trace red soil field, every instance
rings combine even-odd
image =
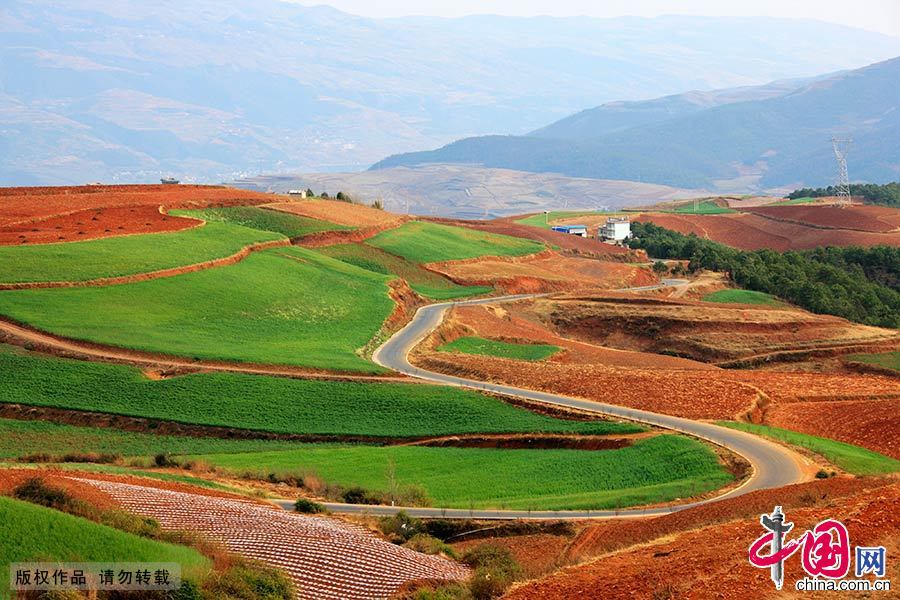
[[[362,527],[327,517],[308,516],[289,512],[246,499],[228,499],[151,487],[91,479],[81,480],[106,493],[131,512],[155,519],[165,529],[186,530],[199,532],[222,544],[230,551],[283,569],[294,582],[297,598],[315,600],[343,600],[387,598],[405,584],[417,580],[463,580],[470,574],[466,567],[439,557],[421,554],[379,539]]]
[[[779,251],[809,249],[821,246],[866,246],[881,245],[900,246],[900,232],[880,233],[840,229],[825,229],[796,223],[777,221],[747,212],[746,213],[715,215],[680,215],[657,213],[646,213],[634,217],[633,221],[648,222],[685,234],[692,233],[742,250],[755,250],[767,248]],[[817,210],[830,207],[816,207]]]
[[[878,211],[872,211],[869,206],[858,205],[843,207],[834,206],[798,205],[790,206],[775,206],[748,208],[748,212],[776,220],[792,222],[833,229],[847,229],[881,233],[890,232],[898,227],[879,218]]]
[[[437,272],[462,285],[492,285],[508,293],[529,293],[568,290],[590,287],[604,289],[615,289],[656,284],[658,280],[648,269],[623,263],[586,258],[561,256],[553,251],[546,251],[535,255],[517,258],[497,257],[429,264],[428,269]]]
[[[549,600],[575,598],[629,599],[634,598],[726,598],[733,599],[782,598],[786,593],[776,591],[769,577],[769,571],[752,567],[747,560],[747,551],[751,543],[764,532],[759,525],[759,514],[771,512],[775,504],[784,505],[796,536],[825,518],[840,519],[848,528],[851,545],[885,546],[889,557],[900,548],[900,484],[893,483],[882,487],[863,490],[842,498],[838,504],[831,503],[829,492],[810,484],[797,503],[784,501],[780,490],[759,492],[766,495],[764,502],[745,496],[735,500],[755,507],[739,520],[676,534],[653,543],[602,556],[595,561],[561,570],[543,579],[519,586],[504,597],[516,600]],[[785,590],[789,594],[796,580],[804,574],[795,555],[785,565]],[[650,526],[668,516],[648,522]],[[615,529],[610,526],[610,535],[616,536]],[[697,524],[704,524],[708,519],[700,519]]]
[[[166,215],[159,209],[197,208],[271,202],[271,195],[218,186],[166,185],[125,185],[121,186],[91,186],[24,188],[0,188],[0,245],[30,243],[68,242],[122,235],[181,230],[199,224],[197,220]]]
[[[502,537],[486,539],[476,539],[450,544],[459,556],[472,548],[485,544],[502,547],[509,550],[521,567],[526,578],[533,578],[541,576],[553,570],[557,565],[559,559],[571,539],[565,536],[548,534],[536,534],[524,536]]]
[[[785,403],[776,404],[764,412],[764,423],[771,425],[804,433],[821,436],[864,447],[900,460],[900,392],[892,398],[864,400],[832,401]]]
[[[287,202],[281,202],[269,205],[268,208],[347,226],[358,227],[365,227],[382,226],[402,223],[407,217],[389,212],[362,205],[339,201],[311,199],[303,201]]]

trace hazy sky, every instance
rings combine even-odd
[[[387,17],[411,15],[454,16],[485,13],[524,16],[545,15],[564,16],[583,15],[606,17],[627,15],[654,16],[665,14],[682,14],[724,16],[770,16],[820,19],[881,32],[900,37],[900,0],[631,0],[426,0],[324,0],[320,2],[301,0],[302,4],[327,4],[349,13],[373,17]]]

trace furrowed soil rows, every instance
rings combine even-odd
[[[220,498],[115,482],[82,479],[113,498],[129,511],[155,519],[166,529],[187,530],[200,532],[223,544],[230,551],[283,569],[294,582],[297,598],[315,600],[342,600],[387,598],[407,582],[421,579],[462,580],[469,576],[468,568],[439,557],[421,554],[379,539],[361,527],[325,517],[314,517],[291,513],[245,500]]]
[[[748,212],[775,220],[805,224],[812,226],[833,229],[855,230],[879,233],[885,233],[894,230],[896,226],[879,218],[878,211],[872,211],[868,206],[855,206],[841,207],[835,206],[796,205],[792,206],[774,206],[750,208]]]
[[[265,206],[272,209],[339,224],[340,225],[363,228],[368,227],[391,225],[398,225],[407,219],[403,216],[362,205],[339,201],[311,199],[303,201],[275,203]]]
[[[181,185],[123,185],[119,186],[85,186],[63,187],[11,188],[0,189],[0,245],[6,245],[78,241],[113,236],[181,230],[198,225],[200,221],[167,215],[159,209],[188,208],[203,208],[209,206],[230,206],[271,202],[271,195],[224,187]]]

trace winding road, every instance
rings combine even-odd
[[[548,519],[627,518],[657,516],[759,490],[779,487],[807,480],[805,465],[810,462],[797,453],[785,447],[753,435],[708,423],[631,408],[505,385],[479,381],[423,370],[411,364],[408,359],[408,353],[442,323],[446,310],[454,306],[492,304],[536,297],[541,294],[524,294],[427,305],[418,309],[412,320],[374,352],[373,359],[377,364],[416,378],[445,385],[461,386],[630,420],[684,433],[721,446],[742,457],[751,465],[752,473],[742,484],[718,496],[684,504],[660,507],[617,510],[562,511],[482,510],[402,507],[325,503],[326,507],[334,513],[353,514],[391,515],[401,510],[415,517],[494,519]],[[665,280],[659,285],[645,288],[650,289],[681,284],[683,280]],[[286,508],[292,508],[292,501],[282,500],[277,503]]]

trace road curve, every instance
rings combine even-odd
[[[512,301],[539,296],[534,293],[427,305],[418,309],[412,320],[374,352],[373,359],[377,364],[410,376],[445,385],[454,385],[523,398],[544,403],[604,414],[681,432],[724,447],[747,460],[753,470],[751,476],[739,486],[713,498],[684,504],[653,508],[639,508],[620,510],[564,511],[480,510],[380,506],[326,503],[327,508],[335,513],[354,514],[390,515],[402,510],[415,517],[495,519],[566,519],[644,517],[661,515],[759,490],[779,487],[804,481],[805,477],[801,464],[808,462],[801,455],[787,448],[753,435],[708,423],[636,409],[499,384],[478,381],[424,370],[414,366],[408,360],[408,353],[443,321],[445,312],[452,306],[487,304]],[[288,509],[292,503],[284,500],[277,502]],[[674,280],[661,285],[677,285]]]

